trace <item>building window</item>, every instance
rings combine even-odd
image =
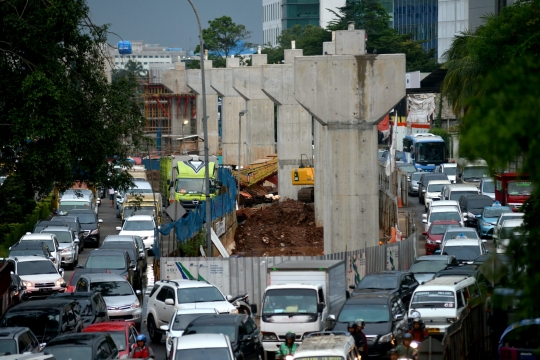
[[[166,58],[170,58],[170,55],[166,55]]]
[[[139,58],[141,58],[141,55],[136,56]]]
[[[143,58],[147,58],[146,54],[144,57],[143,55]]]
[[[153,56],[149,56],[149,58],[153,58]]]
[[[147,65],[149,63],[145,62],[144,61],[144,65]]]
[[[115,55],[115,58],[118,58],[119,56],[120,55]]]

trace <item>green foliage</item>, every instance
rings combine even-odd
[[[204,47],[208,50],[219,53],[227,57],[232,54],[234,55],[241,52],[245,49],[251,47],[251,44],[244,42],[249,39],[251,35],[251,31],[248,31],[244,25],[234,23],[231,17],[225,16],[208,21],[209,27],[203,30]],[[196,53],[201,50],[198,46],[195,51]]]
[[[0,217],[3,223],[15,223],[21,221],[25,215],[31,212],[36,207],[36,202],[34,199],[34,194],[31,187],[26,186],[24,182],[21,180],[19,175],[15,174],[16,175],[8,176],[4,183],[0,187]]]
[[[136,100],[137,79],[133,76],[123,76],[112,84],[108,84],[105,72],[107,27],[93,25],[89,17],[89,10],[84,0],[60,0],[38,1],[12,0],[0,2],[2,25],[0,37],[0,122],[2,129],[0,133],[0,146],[3,166],[8,173],[17,173],[24,185],[41,194],[48,193],[54,181],[67,185],[76,180],[85,180],[121,188],[132,180],[128,177],[108,176],[114,164],[107,166],[107,159],[115,156],[119,159],[126,159],[127,155],[144,143],[143,132],[145,121]]]
[[[191,257],[196,257],[200,256],[200,245],[205,249],[206,239],[206,232],[204,228],[194,237],[182,243],[179,243],[178,248],[180,252],[180,256]]]

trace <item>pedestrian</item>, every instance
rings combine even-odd
[[[109,197],[110,203],[110,207],[113,208],[114,206],[114,200],[115,192],[114,188],[110,187],[108,190]]]

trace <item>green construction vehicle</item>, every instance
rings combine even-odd
[[[204,158],[196,155],[180,155],[164,157],[160,161],[160,190],[163,195],[168,197],[166,200],[166,205],[178,200],[185,209],[192,209],[205,200],[205,165]],[[209,163],[210,195],[216,197],[217,171],[218,158],[214,156],[209,156]]]

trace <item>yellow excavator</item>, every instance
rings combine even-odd
[[[303,202],[308,203],[314,202],[314,180],[315,170],[312,162],[309,162],[307,155],[303,154],[301,156],[301,163],[299,168],[294,168],[291,173],[292,179],[292,185],[312,185],[309,187],[304,187],[298,191],[298,200]],[[304,165],[304,157],[306,162]]]

